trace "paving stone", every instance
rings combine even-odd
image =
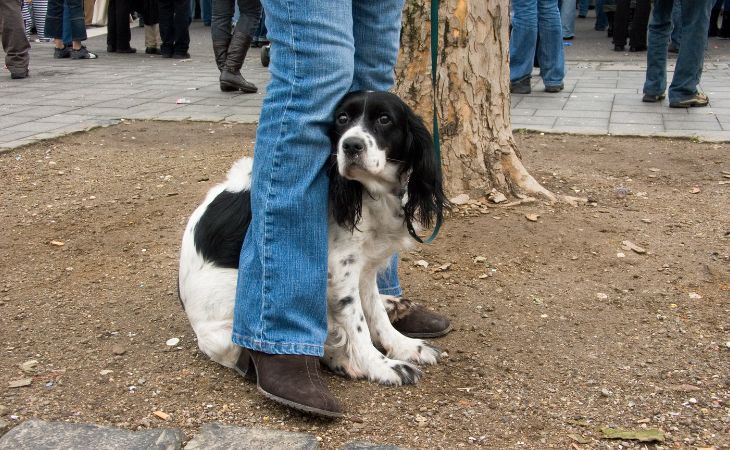
[[[76,424],[35,420],[28,420],[6,433],[0,440],[0,450],[36,450],[79,449],[170,450],[180,449],[184,436],[181,430],[173,429],[161,429],[134,431],[88,424]]]
[[[340,450],[406,450],[405,448],[392,445],[384,444],[378,444],[363,442],[352,442],[347,444],[340,448]]]
[[[305,433],[295,433],[270,429],[239,427],[212,423],[201,426],[200,433],[185,445],[185,450],[227,450],[252,449],[311,450],[318,448],[319,443],[314,435]]]

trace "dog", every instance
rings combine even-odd
[[[414,384],[422,374],[415,364],[436,364],[441,351],[422,340],[406,337],[393,328],[386,309],[393,309],[392,301],[379,295],[376,282],[377,273],[387,267],[393,254],[409,248],[418,237],[418,231],[441,219],[448,204],[443,191],[441,175],[435,155],[431,135],[421,119],[397,96],[386,92],[359,91],[347,94],[336,109],[330,133],[332,152],[328,170],[329,177],[328,332],[321,361],[334,372],[356,379],[362,378],[388,385]],[[200,350],[213,360],[227,367],[235,368],[241,349],[231,342],[234,304],[240,251],[251,219],[250,190],[252,159],[244,157],[232,165],[225,182],[210,189],[204,201],[191,215],[183,235],[179,271],[179,291],[182,304],[197,337]]]

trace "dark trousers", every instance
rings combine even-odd
[[[131,6],[129,0],[109,0],[108,11],[108,22],[107,45],[115,50],[124,50],[129,49],[130,45],[131,35],[129,21],[129,17],[131,10]]]
[[[24,24],[21,13],[21,0],[0,0],[0,20],[2,23],[2,46],[6,54],[5,59],[5,64],[11,73],[16,73],[21,74],[27,71],[29,64],[29,55],[30,45],[25,34],[24,28]]]
[[[224,42],[230,39],[231,33],[231,25],[234,14],[236,0],[212,0],[211,34],[213,42],[220,41]],[[233,32],[240,32],[253,36],[257,29],[261,13],[261,4],[260,0],[237,0],[240,13],[240,17]]]
[[[189,48],[190,39],[189,32],[189,26],[191,22],[191,5],[190,0],[158,0],[159,8],[159,25],[161,40],[162,41],[161,50],[162,54],[179,54],[186,53]]]
[[[650,9],[650,0],[636,0],[636,6],[630,28],[630,46],[639,48],[647,46],[647,27],[649,19]],[[625,46],[629,33],[630,0],[616,0],[616,10],[614,18],[613,37],[613,41],[614,45]]]
[[[45,25],[45,32],[46,36],[56,39],[63,39],[63,8],[65,2],[69,10],[71,30],[71,37],[73,41],[83,41],[87,39],[84,15],[84,11],[83,0],[49,0],[48,3],[46,20]]]

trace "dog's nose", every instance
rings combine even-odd
[[[351,136],[345,139],[342,143],[342,148],[344,152],[347,156],[353,156],[363,151],[365,147],[365,143],[363,139],[358,137]]]

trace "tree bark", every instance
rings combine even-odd
[[[451,196],[465,192],[472,198],[483,197],[495,189],[508,197],[522,199],[533,195],[552,201],[559,200],[556,196],[541,186],[525,169],[512,134],[510,116],[509,67],[509,0],[441,0],[439,15],[439,57],[435,97],[435,102],[440,125],[442,157],[446,190]],[[396,92],[426,118],[432,117],[432,98],[430,44],[430,4],[417,0],[406,0],[401,39],[401,51],[396,71]]]

